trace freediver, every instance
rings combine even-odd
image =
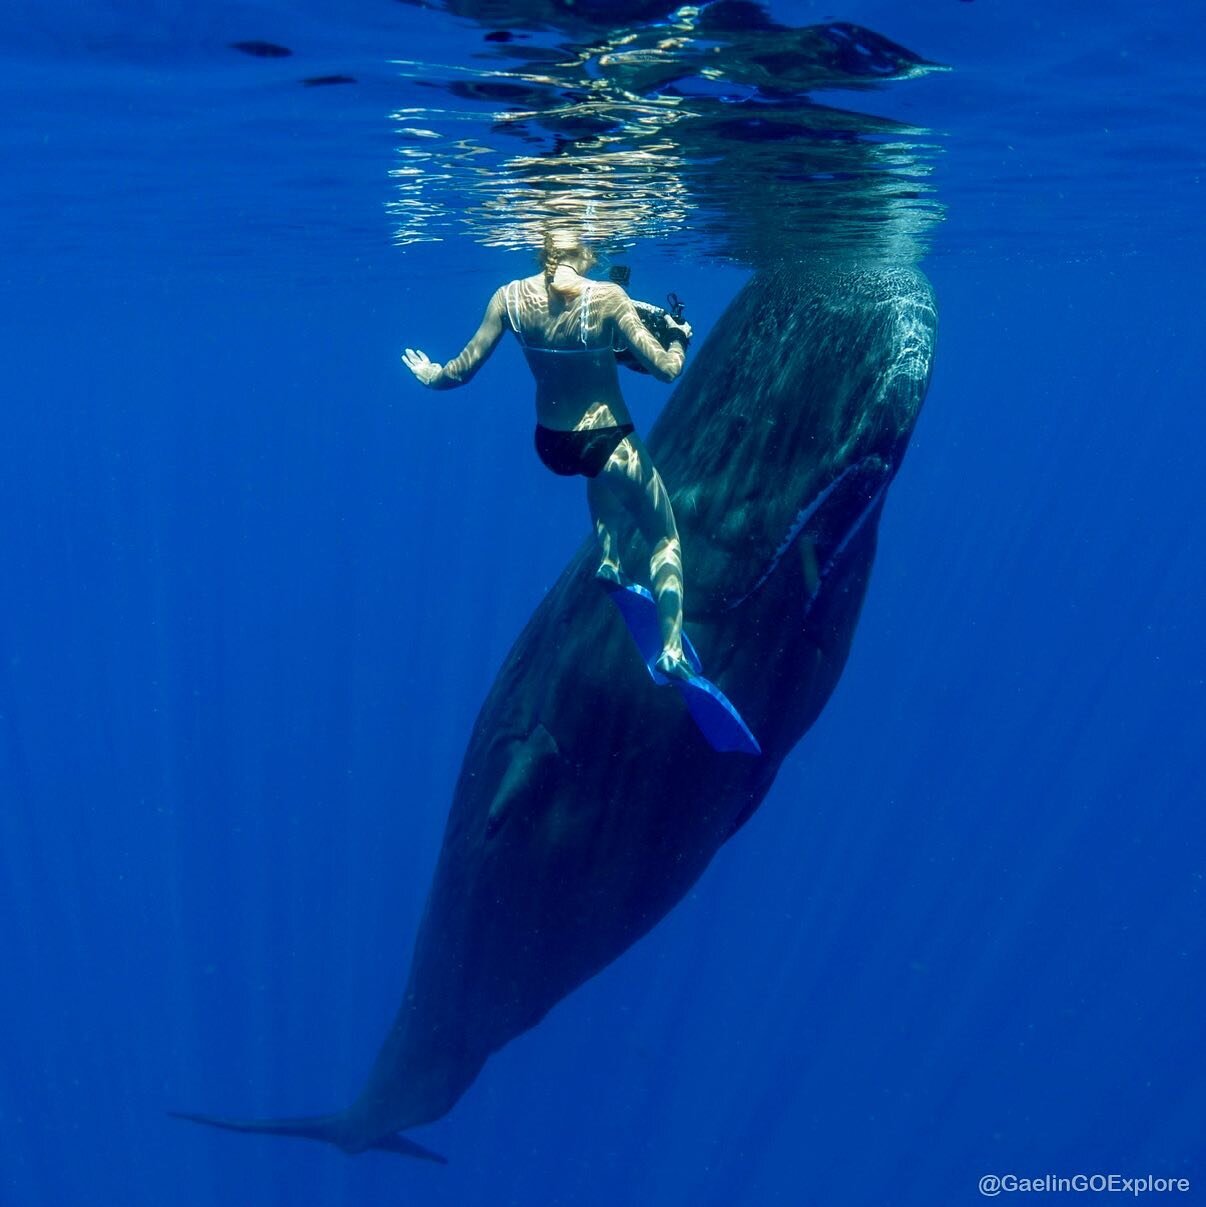
[[[619,285],[586,277],[596,257],[573,232],[552,232],[545,237],[540,257],[542,272],[507,283],[492,295],[478,330],[457,358],[442,365],[431,361],[421,350],[406,348],[402,360],[422,384],[434,389],[452,389],[466,384],[490,356],[507,328],[517,336],[536,383],[535,451],[555,474],[586,476],[588,503],[603,556],[595,576],[609,589],[627,581],[619,559],[619,528],[626,515],[636,523],[651,547],[650,581],[656,604],[662,648],[654,666],[663,676],[689,681],[696,672],[683,652],[683,570],[680,540],[668,492],[634,426],[620,389],[616,353],[628,348],[650,375],[669,383],[681,373],[692,328],[666,314],[661,318],[668,335],[666,348],[650,333],[624,289]]]

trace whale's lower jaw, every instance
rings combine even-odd
[[[865,492],[865,501],[845,530],[841,539],[819,570],[819,579],[823,580],[867,519],[886,490],[895,468],[879,455],[869,455],[843,469],[801,507],[767,564],[749,587],[736,597],[725,601],[723,611],[732,611],[740,607],[764,585],[775,572],[784,556],[796,543],[819,512],[843,487],[861,478],[872,485]]]

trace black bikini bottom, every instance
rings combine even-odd
[[[598,476],[618,446],[634,429],[632,424],[619,425],[576,430],[559,430],[537,425],[535,431],[535,448],[542,462],[555,473],[563,476],[582,475],[591,478]]]

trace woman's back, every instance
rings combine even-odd
[[[577,427],[592,409],[605,408],[610,414],[598,418],[609,423],[625,423],[630,420],[621,395],[613,339],[617,295],[627,298],[617,286],[575,276],[571,289],[554,289],[543,274],[510,282],[502,291],[508,324],[519,340],[536,382],[538,422],[548,427],[562,429]]]

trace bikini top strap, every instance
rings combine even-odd
[[[592,287],[589,283],[582,289],[579,312],[580,326],[580,341],[584,348],[588,347],[589,314],[590,310],[590,299]]]
[[[518,281],[512,281],[504,288],[504,298],[508,319],[512,329],[522,345],[527,344],[519,324]]]

